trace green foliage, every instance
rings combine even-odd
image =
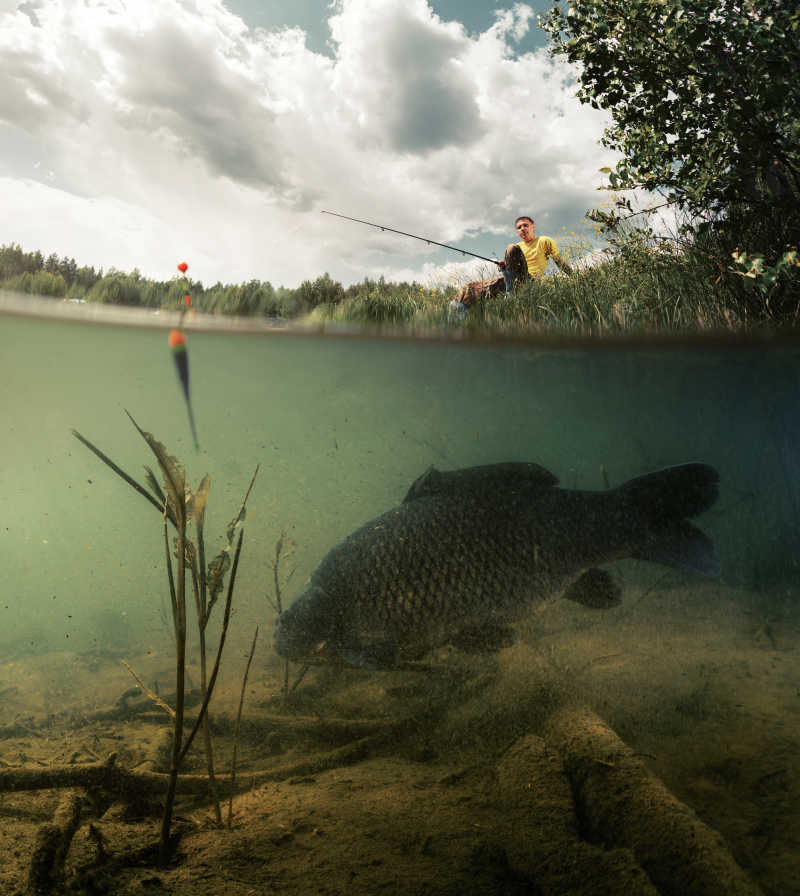
[[[142,305],[142,295],[144,284],[138,270],[128,274],[112,269],[89,290],[86,297],[88,302],[94,302],[119,305]]]
[[[607,260],[579,270],[569,276],[560,275],[527,282],[508,297],[484,302],[476,308],[474,326],[497,331],[526,331],[599,336],[630,332],[655,332],[695,330],[700,326],[730,326],[724,318],[712,311],[713,293],[695,271],[686,256],[653,248],[636,235],[629,244],[607,253]]]
[[[0,280],[7,280],[25,273],[35,273],[43,268],[43,260],[41,252],[25,253],[18,244],[12,244],[0,247]]]
[[[800,7],[782,0],[572,0],[565,13],[557,0],[542,23],[553,42],[551,52],[580,65],[578,98],[594,107],[609,110],[613,120],[602,142],[623,155],[614,172],[609,171],[611,189],[664,189],[670,198],[697,214],[726,208],[732,202],[797,204],[800,184]]]
[[[797,311],[797,273],[780,262],[800,244],[800,28],[800,7],[784,0],[569,0],[567,10],[557,0],[542,24],[553,40],[551,52],[579,65],[579,99],[610,112],[612,121],[601,142],[622,155],[614,170],[600,169],[608,174],[611,190],[639,188],[660,193],[666,202],[686,212],[681,250],[691,255],[697,275],[708,278],[715,293],[750,318],[794,319]],[[614,242],[620,225],[635,214],[628,200],[618,199],[615,211],[594,210],[588,214]],[[765,271],[777,272],[745,285],[730,261],[734,257],[761,257]],[[645,223],[640,232],[653,236]]]
[[[796,294],[800,294],[800,260],[796,248],[783,253],[772,266],[766,262],[764,256],[759,254],[749,255],[745,252],[735,251],[732,256],[737,267],[733,272],[743,277],[752,280],[755,287],[763,297],[768,306],[772,297],[783,292],[785,288],[790,289]]]
[[[779,208],[761,210],[763,214],[755,215],[748,204],[738,203],[730,206],[724,214],[691,230],[684,228],[685,250],[695,263],[699,274],[713,284],[715,292],[733,308],[738,308],[749,318],[779,321],[796,320],[799,294],[797,268],[781,266],[781,259],[796,250],[798,236],[796,219]],[[738,257],[760,257],[765,270],[775,269],[780,274],[770,281],[767,290],[760,288],[767,281],[740,276],[741,270],[732,262]]]
[[[58,298],[66,296],[67,286],[62,274],[54,274],[43,270],[39,270],[32,273],[27,271],[15,277],[8,279],[3,285],[8,289],[20,292]]]
[[[295,311],[301,313],[310,311],[321,305],[335,306],[344,298],[345,292],[341,284],[333,280],[327,272],[313,281],[307,280],[303,281],[294,296]]]
[[[326,274],[293,289],[255,280],[236,285],[189,283],[192,305],[205,313],[263,315],[273,317],[302,316],[319,323],[335,322],[426,329],[458,324],[468,331],[539,332],[578,335],[601,335],[629,332],[670,332],[720,328],[730,330],[752,329],[765,320],[795,320],[800,276],[797,252],[788,249],[773,261],[754,250],[778,225],[777,220],[753,219],[746,206],[731,206],[721,225],[702,227],[670,239],[611,214],[608,245],[601,260],[593,252],[589,262],[563,243],[574,272],[529,281],[509,296],[476,303],[463,320],[453,321],[447,309],[456,288],[430,289],[420,284],[367,278],[346,288]],[[111,269],[84,292],[90,301],[173,309],[182,308],[187,287],[183,278],[152,282],[137,271],[126,273]],[[1,281],[3,286],[42,295],[64,296],[68,286],[62,275],[47,272],[42,268]],[[30,262],[29,256],[13,247],[0,260],[12,266]],[[742,249],[732,255],[725,228],[737,234]],[[81,267],[66,295],[81,294]]]
[[[335,319],[372,324],[406,324],[412,321],[421,306],[411,293],[400,294],[395,291],[381,292],[378,288],[358,295],[349,299],[342,305],[339,313],[335,315]]]
[[[251,280],[247,284],[223,286],[219,284],[204,293],[202,299],[198,298],[198,306],[206,310],[228,314],[277,316],[279,311],[275,290],[269,282],[263,282],[256,280]]]
[[[619,224],[603,257],[572,261],[573,272],[528,281],[509,296],[476,302],[463,319],[450,317],[446,308],[453,291],[432,291],[415,284],[397,284],[368,280],[347,288],[345,300],[335,307],[320,305],[310,319],[319,322],[332,321],[426,329],[450,326],[477,333],[533,333],[603,337],[633,333],[684,333],[702,330],[744,331],[758,328],[765,318],[757,309],[765,302],[752,278],[733,277],[735,290],[711,276],[710,259],[719,255],[713,230],[693,243],[684,238],[667,239],[641,226]]]
[[[9,289],[62,298],[65,294],[61,287],[62,283],[70,296],[82,297],[86,292],[102,275],[90,267],[78,267],[74,258],[60,257],[53,253],[45,260],[40,251],[26,252],[17,244],[12,244],[0,246],[0,283]],[[47,274],[47,277],[19,279],[24,274],[32,275]]]
[[[430,290],[417,283],[400,282],[396,283],[387,282],[382,275],[377,281],[367,277],[360,283],[350,285],[343,292],[344,298],[335,304],[318,305],[311,317],[315,321],[327,321],[361,323],[371,325],[391,325],[410,326],[418,324],[427,325],[444,318],[445,296],[444,292]],[[452,289],[447,296],[449,300]]]

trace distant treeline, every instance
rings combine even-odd
[[[0,288],[57,298],[82,299],[87,302],[164,309],[181,309],[184,305],[186,282],[180,276],[166,281],[155,281],[142,276],[137,268],[128,273],[111,268],[106,271],[89,266],[79,267],[75,259],[51,254],[46,259],[40,251],[25,252],[18,244],[0,246]],[[241,284],[215,284],[207,288],[199,281],[190,281],[192,306],[203,312],[237,315],[255,315],[290,318],[305,314],[322,305],[335,306],[346,299],[362,299],[377,292],[386,299],[396,292],[398,298],[423,289],[416,283],[387,283],[382,276],[377,280],[368,279],[345,288],[326,273],[313,280],[305,280],[297,288],[275,287],[268,281],[251,280]]]

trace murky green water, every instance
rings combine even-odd
[[[697,460],[716,466],[721,476],[721,498],[699,522],[716,543],[722,560],[722,598],[735,616],[769,628],[757,647],[779,658],[788,690],[778,713],[800,719],[790,683],[800,681],[800,580],[798,573],[800,482],[799,348],[554,348],[321,337],[281,333],[190,332],[188,337],[193,402],[201,449],[194,451],[165,329],[96,325],[10,316],[0,317],[0,491],[3,517],[0,534],[4,586],[0,606],[0,660],[28,655],[159,649],[169,642],[160,515],[75,440],[70,431],[76,428],[137,478],[152,459],[124,410],[183,460],[191,483],[210,473],[212,480],[207,526],[210,554],[219,544],[223,527],[235,513],[256,464],[261,468],[248,508],[245,547],[238,582],[234,641],[246,641],[257,623],[268,633],[275,618],[267,602],[275,540],[284,530],[296,546],[287,598],[297,595],[324,554],[348,533],[399,502],[413,480],[432,464],[443,469],[512,460],[533,460],[555,473],[566,487],[601,488],[657,468]],[[692,577],[631,561],[622,567],[629,585],[688,590],[675,605],[691,606]],[[770,892],[787,892],[797,868],[762,873]],[[257,661],[275,663],[265,634]],[[620,701],[629,705],[631,694],[620,685]]]
[[[281,529],[297,542],[298,587],[328,548],[366,520],[400,501],[411,482],[431,464],[447,469],[508,460],[532,460],[552,470],[565,485],[600,489],[606,475],[611,484],[659,467],[698,459],[716,466],[722,476],[722,497],[703,523],[711,533],[720,532],[726,581],[746,582],[765,555],[785,566],[788,557],[775,546],[792,547],[800,498],[798,387],[800,352],[795,349],[581,350],[478,346],[240,333],[190,333],[191,388],[201,448],[195,453],[164,330],[93,326],[5,317],[1,329],[3,547],[10,585],[4,605],[0,645],[87,644],[97,611],[124,609],[135,626],[156,624],[153,595],[162,589],[158,516],[71,436],[76,428],[137,477],[152,457],[124,414],[126,409],[185,463],[190,482],[212,475],[209,533],[220,531],[236,510],[256,464],[262,465],[252,500],[242,584],[255,583]]]

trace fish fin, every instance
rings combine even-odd
[[[443,475],[434,466],[430,466],[427,470],[412,483],[402,503],[408,502],[424,496],[437,493],[438,485]]]
[[[514,488],[514,490],[552,487],[558,483],[557,477],[546,469],[534,463],[520,462],[507,462],[442,472],[432,466],[416,480],[412,483],[402,503],[433,495],[458,494],[465,491],[475,493],[487,492],[491,494],[500,489]]]
[[[607,609],[619,605],[621,601],[621,590],[608,571],[596,568],[591,568],[582,574],[567,590],[564,594],[565,598],[592,609]]]
[[[718,577],[721,571],[719,558],[713,543],[704,533],[687,521],[683,520],[675,524],[668,530],[654,535],[645,544],[638,546],[630,555],[636,559],[660,563],[679,570],[691,572],[710,577]]]
[[[632,479],[618,487],[617,491],[656,518],[690,518],[698,515],[711,507],[718,497],[719,474],[712,466],[698,463],[691,463],[667,468]]]
[[[515,633],[513,627],[489,623],[465,628],[460,631],[450,640],[453,646],[466,652],[473,653],[491,652],[514,645],[515,639]]]
[[[386,641],[373,643],[368,645],[359,645],[350,647],[342,646],[337,647],[336,651],[343,660],[351,666],[371,670],[377,670],[395,668],[397,661],[397,645],[393,642]]]

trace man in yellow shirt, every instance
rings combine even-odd
[[[524,215],[515,219],[515,228],[521,238],[520,242],[509,245],[506,250],[504,260],[496,262],[503,273],[501,277],[471,282],[462,288],[450,304],[451,311],[461,315],[480,297],[492,298],[504,291],[507,296],[514,287],[531,277],[543,277],[547,266],[548,259],[552,259],[563,272],[571,274],[571,268],[560,255],[554,241],[549,237],[535,235],[535,222],[530,216]]]
[[[525,258],[529,275],[537,277],[544,275],[548,259],[552,258],[559,268],[566,273],[572,272],[569,266],[561,257],[554,241],[549,237],[535,235],[535,222],[528,216],[521,216],[515,220],[515,228],[522,241],[507,248],[507,254],[515,246],[519,246]],[[507,263],[504,259],[503,263],[498,261],[498,266],[505,270]]]

